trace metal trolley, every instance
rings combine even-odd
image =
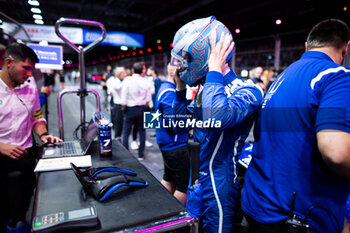
[[[85,135],[85,129],[84,125],[85,121],[85,97],[90,93],[94,94],[96,98],[96,107],[97,111],[101,111],[100,101],[100,97],[99,95],[95,90],[86,90],[84,54],[88,52],[98,45],[99,43],[103,41],[106,36],[106,29],[103,24],[95,21],[90,21],[86,20],[63,18],[63,17],[56,21],[55,26],[55,30],[57,35],[69,46],[78,53],[79,57],[79,61],[80,83],[80,89],[76,90],[65,90],[61,91],[57,99],[58,103],[59,123],[59,130],[60,138],[64,140],[64,129],[63,125],[62,104],[62,98],[65,94],[72,93],[77,94],[80,98],[80,110],[81,132],[81,136]],[[92,43],[85,47],[77,46],[62,35],[59,29],[62,24],[70,24],[81,25],[94,26],[99,27],[102,31],[102,35],[99,37]]]

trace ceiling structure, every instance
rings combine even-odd
[[[255,38],[286,33],[293,31],[303,30],[307,31],[319,21],[328,18],[339,18],[350,24],[350,0],[344,0],[240,0],[203,0],[199,1],[185,0],[39,0],[43,18],[45,25],[53,25],[60,17],[91,20],[103,23],[108,31],[116,31],[142,33],[145,38],[145,48],[152,48],[155,52],[158,45],[156,41],[161,39],[162,52],[171,50],[170,44],[176,31],[183,25],[192,20],[213,15],[230,29],[236,42],[243,41],[248,41]],[[6,14],[21,23],[34,24],[33,14],[30,10],[31,6],[24,0],[0,0],[0,11]],[[87,62],[119,55],[123,52],[120,47],[104,46],[98,46],[86,55]],[[72,59],[75,63],[79,58],[72,49],[65,45],[64,54],[64,59]],[[276,19],[282,19],[282,25],[275,25]],[[237,27],[240,31],[239,35],[234,32]],[[348,6],[348,10],[343,9]]]

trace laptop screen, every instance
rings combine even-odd
[[[84,155],[85,154],[89,147],[91,143],[97,135],[98,129],[98,128],[95,123],[91,120],[85,132],[85,136],[82,138],[81,143],[82,150],[84,151]]]

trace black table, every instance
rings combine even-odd
[[[138,160],[117,141],[113,141],[113,149],[112,157],[100,157],[98,152],[99,148],[98,142],[94,141],[87,154],[91,154],[93,167],[106,166],[114,166],[135,171],[138,176],[146,180],[150,186],[140,188],[122,187],[115,192],[105,202],[100,202],[84,192],[81,185],[72,170],[39,173],[33,208],[33,217],[61,211],[67,211],[87,207],[94,205],[96,206],[100,223],[99,226],[91,228],[83,228],[71,230],[71,232],[106,232],[115,231],[132,232],[140,230],[140,232],[149,232],[144,230],[149,228],[149,230],[162,228],[167,229],[175,229],[179,227],[188,226],[193,230],[193,225],[194,219],[188,216],[185,209],[158,181]]]

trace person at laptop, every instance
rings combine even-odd
[[[33,50],[23,44],[14,43],[7,47],[4,57],[3,65],[0,74],[0,177],[0,183],[1,187],[0,200],[0,209],[2,210],[0,216],[0,232],[4,232],[5,224],[7,221],[7,232],[30,232],[30,227],[25,221],[25,215],[28,208],[35,183],[35,179],[34,172],[35,162],[32,137],[32,130],[39,136],[42,142],[47,143],[57,143],[63,140],[48,134],[45,120],[40,110],[40,103],[37,88],[34,79],[30,78],[33,70],[38,59]]]

